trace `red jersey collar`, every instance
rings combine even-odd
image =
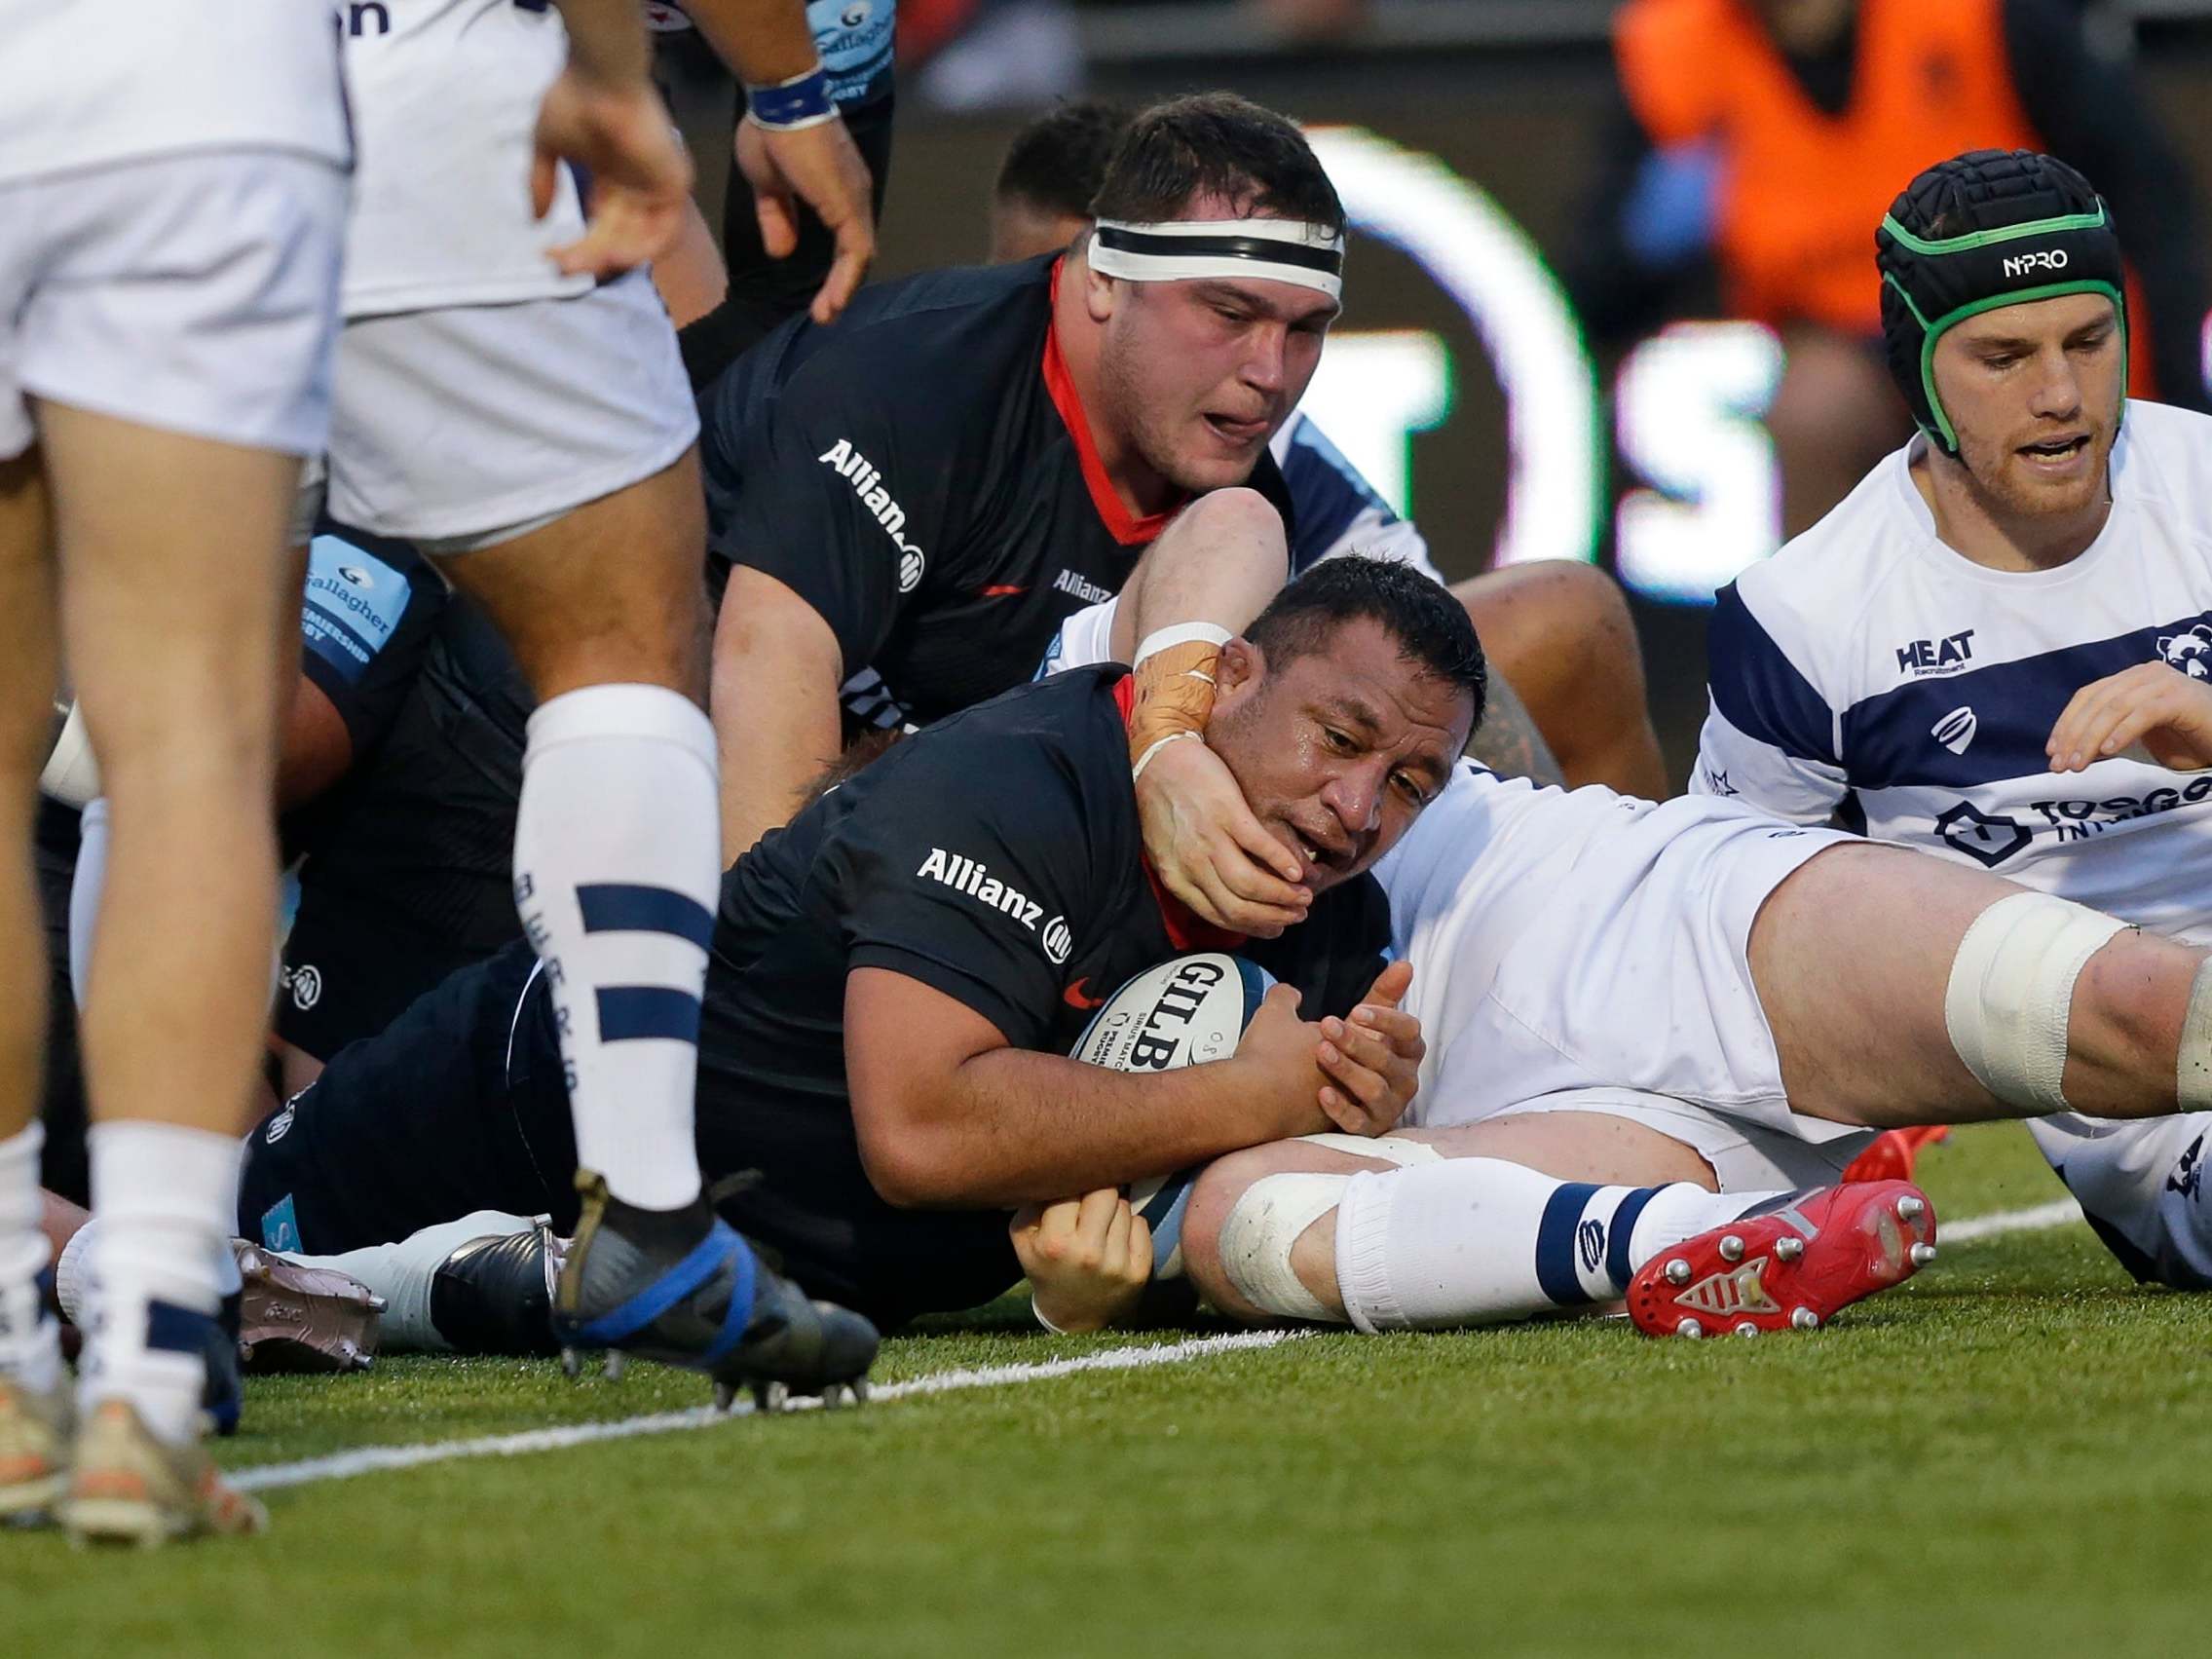
[[[1145,516],[1134,515],[1116,494],[1097,451],[1088,421],[1057,339],[1057,295],[1065,256],[1052,267],[1050,292],[1052,309],[1043,352],[1042,374],[1048,393],[1076,448],[1082,474],[1096,511],[1110,535],[1121,546],[1141,546],[1156,539],[1178,508]]]
[[[1141,853],[1141,864],[1171,943],[1178,952],[1209,951],[1235,952],[1247,943],[1248,937],[1207,924],[1163,886],[1149,857]],[[1134,704],[1134,678],[1125,674],[1113,687],[1112,694],[1125,727],[1132,716]]]

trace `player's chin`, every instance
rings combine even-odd
[[[1173,471],[1175,483],[1186,491],[1197,493],[1244,484],[1249,478],[1266,445],[1268,434],[1263,430],[1255,434],[1235,434],[1223,432],[1202,416],[1196,423],[1186,441],[1180,446]]]

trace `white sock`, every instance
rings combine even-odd
[[[604,1176],[613,1194],[643,1209],[677,1209],[701,1191],[694,1133],[697,1028],[709,932],[719,890],[719,805],[713,730],[705,715],[676,692],[645,685],[603,685],[555,697],[531,716],[515,841],[515,897],[525,930],[544,961],[568,1073],[580,1165]]]
[[[61,1365],[57,1326],[45,1310],[39,1280],[50,1255],[41,1222],[40,1152],[44,1142],[43,1126],[36,1121],[0,1142],[0,1376],[9,1376],[34,1392],[50,1392],[60,1380]]]
[[[286,1255],[286,1259],[307,1266],[336,1269],[351,1275],[387,1301],[381,1324],[382,1351],[449,1351],[453,1344],[436,1329],[431,1317],[432,1286],[438,1268],[460,1247],[477,1238],[531,1230],[536,1224],[529,1219],[488,1209],[421,1230],[403,1240],[327,1256]]]
[[[2131,1271],[2179,1290],[2212,1290],[2212,1112],[2122,1122],[2066,1113],[2030,1121],[2029,1128],[2042,1151],[2108,1241],[2129,1246],[2134,1254],[2121,1259]]]
[[[125,1119],[94,1123],[90,1132],[92,1191],[99,1229],[89,1247],[87,1340],[81,1372],[81,1403],[88,1411],[102,1400],[121,1397],[134,1406],[151,1432],[174,1444],[197,1435],[205,1377],[204,1322],[216,1314],[221,1277],[217,1256],[227,1257],[235,1223],[240,1155],[238,1140],[216,1132],[160,1122]]]
[[[1554,1309],[1579,1308],[1619,1299],[1636,1268],[1662,1250],[1743,1215],[1776,1193],[1712,1194],[1687,1182],[1644,1188],[1561,1182],[1518,1164],[1487,1158],[1453,1158],[1410,1168],[1355,1175],[1347,1186],[1337,1210],[1336,1265],[1339,1289],[1352,1323],[1363,1331],[1476,1325],[1515,1320]]]
[[[104,795],[87,802],[80,815],[80,843],[72,879],[68,916],[69,969],[73,997],[79,1009],[84,1006],[97,913],[104,883],[109,834],[108,803]]]

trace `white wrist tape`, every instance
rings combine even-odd
[[[1158,629],[1146,636],[1137,649],[1132,666],[1140,665],[1159,652],[1185,643],[1200,642],[1218,647],[1224,646],[1233,637],[1229,630],[1210,622],[1194,622],[1171,625]]]
[[[1052,1322],[1041,1310],[1033,1291],[1031,1300],[1031,1311],[1036,1322],[1045,1332],[1056,1335],[1068,1334],[1063,1329]]]
[[[1184,739],[1198,739],[1201,735],[1191,731],[1179,731],[1169,733],[1150,743],[1138,758],[1132,769],[1133,781],[1141,776],[1150,761],[1166,744]]]
[[[66,805],[80,808],[102,793],[95,760],[80,704],[72,701],[40,778],[41,791]]]
[[[1945,995],[1945,1022],[1954,1049],[1982,1086],[2006,1104],[2043,1113],[2069,1110],[2062,1091],[2072,996],[2077,979],[2091,956],[2126,924],[2077,903],[2039,892],[2019,892],[2001,899],[1978,916],[1966,932],[1955,956]]]
[[[1345,1319],[1321,1303],[1295,1275],[1291,1259],[1295,1242],[1315,1221],[1334,1209],[1351,1176],[1282,1172],[1255,1182],[1238,1197],[1219,1232],[1218,1246],[1222,1270],[1232,1286],[1256,1307],[1270,1314],[1321,1323],[1345,1323]]]

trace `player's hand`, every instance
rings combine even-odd
[[[1163,886],[1202,921],[1214,926],[1256,937],[1272,938],[1306,917],[1313,894],[1298,882],[1304,871],[1297,854],[1256,820],[1226,764],[1203,741],[1181,740],[1156,748],[1135,785],[1144,848]]]
[[[1418,1019],[1399,1006],[1411,982],[1411,963],[1401,961],[1388,964],[1347,1021],[1329,1016],[1320,1022],[1321,1040],[1315,1052],[1316,1062],[1328,1080],[1319,1091],[1319,1105],[1341,1131],[1372,1137],[1392,1129],[1413,1098],[1425,1044]]]
[[[1323,1038],[1321,1026],[1298,1019],[1299,991],[1279,983],[1270,989],[1244,1032],[1230,1064],[1241,1074],[1234,1096],[1252,1110],[1253,1121],[1246,1127],[1253,1145],[1343,1127],[1353,1133],[1381,1133],[1388,1123],[1368,1132],[1334,1119],[1321,1105],[1320,1096],[1331,1080],[1316,1062]]]
[[[1152,1247],[1149,1226],[1116,1188],[1094,1190],[1080,1198],[1026,1207],[1016,1214],[1009,1230],[1017,1256],[1031,1284],[1035,1310],[1043,1320],[1061,1332],[1092,1332],[1113,1324],[1135,1308],[1151,1274]]]
[[[581,74],[573,64],[547,89],[537,123],[531,183],[533,212],[542,219],[553,204],[559,163],[572,162],[590,173],[586,233],[579,240],[549,251],[561,273],[606,280],[659,256],[673,247],[683,227],[693,175],[690,157],[656,90],[645,79],[611,83]]]
[[[2054,726],[2045,747],[2055,773],[2079,772],[2140,741],[2157,765],[2177,770],[2193,770],[2212,766],[2212,682],[2197,680],[2161,662],[2143,663],[2097,681],[2077,692]]]
[[[764,130],[748,115],[739,121],[734,139],[734,161],[752,189],[764,248],[773,258],[789,257],[799,243],[796,198],[810,207],[835,239],[833,264],[809,310],[818,324],[833,321],[853,297],[877,249],[871,175],[842,118],[792,131]]]

